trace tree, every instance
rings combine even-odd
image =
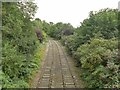
[[[8,2],[3,2],[2,5],[2,16],[3,14],[2,21],[3,28],[2,33],[3,37],[1,38],[3,39],[2,46],[3,51],[2,52],[2,63],[3,81],[3,85],[1,85],[5,88],[15,88],[28,87],[28,81],[32,72],[33,69],[36,68],[36,62],[33,58],[38,45],[37,41],[37,37],[33,27],[33,24],[31,20],[34,13],[36,9],[36,7],[32,2],[28,3],[24,3]]]

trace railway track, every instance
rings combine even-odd
[[[36,87],[39,88],[81,88],[81,84],[80,84],[78,76],[76,72],[75,71],[75,67],[72,59],[69,57],[60,43],[54,40],[49,40],[46,54],[43,66],[41,68],[41,72],[40,77],[38,83]]]

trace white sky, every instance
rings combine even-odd
[[[37,14],[36,12],[35,18],[40,18],[42,20],[46,20],[44,21],[50,22],[57,23],[57,22],[70,23],[75,27],[79,26],[82,21],[88,17],[90,11],[97,11],[104,8],[118,8],[118,4],[119,0],[35,0],[35,2],[39,8],[38,9]]]

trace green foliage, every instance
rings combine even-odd
[[[42,21],[38,18],[33,21],[34,25],[38,31],[38,27],[40,30],[39,31],[43,30],[41,31],[43,31],[48,35],[53,38],[58,39],[58,40],[62,38],[62,36],[72,35],[74,33],[74,29],[72,25],[69,23],[66,24],[66,23],[59,22],[55,24],[52,22],[47,23],[46,21]]]
[[[75,31],[73,35],[62,37],[61,40],[62,44],[66,46],[68,53],[72,55],[76,60],[77,64],[77,66],[80,66],[82,70],[82,76],[84,81],[86,81],[86,87],[93,88],[120,88],[120,80],[119,76],[120,76],[119,70],[120,66],[120,62],[118,58],[118,40],[117,42],[118,36],[117,18],[118,10],[116,9],[103,9],[98,12],[90,12],[89,18],[84,20],[81,24],[81,26],[75,29]]]
[[[83,70],[85,70],[87,73],[88,71],[87,75],[84,76],[84,80],[88,82],[88,87],[99,87],[114,88],[118,88],[119,86],[119,82],[120,84],[119,80],[120,78],[118,77],[119,73],[119,67],[120,69],[119,65],[120,61],[118,60],[117,51],[118,53],[117,44],[117,40],[113,39],[109,40],[102,39],[98,38],[100,39],[92,39],[90,43],[91,44],[84,44],[78,48],[75,54],[76,54],[76,56],[80,57],[79,59],[81,63],[82,66],[81,66]]]
[[[29,87],[29,81],[31,78],[33,71],[34,71],[39,67],[39,63],[41,59],[41,57],[37,57],[40,55],[37,55],[38,51],[37,53],[38,48],[40,53],[41,51],[41,47],[35,32],[36,27],[39,29],[38,25],[35,25],[39,23],[33,23],[35,22],[31,21],[32,17],[33,17],[36,10],[36,6],[35,4],[31,2],[21,3],[15,3],[4,2],[2,6],[2,12],[3,18],[2,16],[3,27],[2,34],[3,38],[2,47],[2,79],[3,83],[2,87],[5,88],[25,88]],[[45,33],[44,34],[45,36]]]
[[[62,36],[65,36],[65,34],[67,35],[68,32],[68,36],[69,34],[72,34],[74,29],[71,24],[68,23],[68,24],[65,24],[66,23],[59,22],[55,24],[51,22],[49,24],[44,21],[43,21],[43,29],[48,35],[56,39],[58,39],[58,40],[61,39]],[[68,31],[66,32],[66,31]]]
[[[117,19],[118,11],[115,9],[103,9],[98,12],[90,12],[89,18],[84,20],[81,24],[81,26],[77,28],[76,32],[85,36],[89,35],[89,38],[94,37],[94,35],[97,35],[95,34],[99,32],[101,33],[101,37],[106,38],[104,39],[109,39],[115,37],[119,36],[118,35],[117,22],[118,17]]]
[[[64,43],[62,44],[66,46],[69,53],[69,54],[73,54],[76,50],[78,45],[77,41],[74,39],[78,38],[74,35],[69,35],[71,36],[66,36],[62,37],[62,38],[61,42]]]
[[[91,11],[88,19],[86,19],[82,22],[80,27],[78,27],[73,31],[75,31],[73,35],[66,37],[62,37],[61,39],[62,43],[67,43],[67,45],[66,45],[69,51],[71,51],[68,53],[72,53],[74,56],[73,52],[74,53],[80,45],[87,43],[89,43],[91,38],[94,38],[101,37],[105,39],[110,39],[115,37],[118,38],[118,32],[117,21],[117,17],[118,11],[115,9],[103,9],[98,12],[95,12]]]
[[[2,79],[3,82],[2,85],[3,88],[25,88],[29,87],[28,81],[32,78],[33,71],[37,70],[40,64],[41,59],[43,55],[42,45],[39,43],[38,38],[36,35],[36,30],[40,31],[41,33],[41,38],[45,41],[48,35],[54,38],[59,40],[61,39],[62,44],[66,46],[68,52],[75,58],[78,65],[76,66],[80,66],[82,70],[82,76],[84,81],[86,81],[86,87],[95,88],[93,87],[100,88],[120,88],[120,77],[119,79],[120,74],[119,72],[120,66],[120,62],[118,59],[118,54],[117,56],[118,48],[117,42],[118,36],[117,18],[118,10],[116,9],[103,9],[98,12],[90,12],[89,18],[84,20],[81,24],[81,26],[75,29],[69,23],[67,24],[60,22],[55,24],[51,22],[47,23],[46,21],[42,21],[39,19],[32,20],[36,11],[37,7],[34,3],[30,2],[22,3],[4,2],[2,6],[2,25],[3,23],[2,36],[3,41],[2,44],[2,72],[0,72],[0,80]]]
[[[7,75],[3,73],[2,77],[3,75],[2,80],[3,80],[2,83],[2,85],[3,83],[2,88],[28,88],[29,86],[27,82],[23,79],[19,79],[15,78],[17,79],[12,79]]]
[[[116,37],[117,39],[118,35],[118,21],[117,23],[118,19],[117,17],[118,15],[118,10],[116,9],[103,9],[97,12],[95,12],[91,11],[88,19],[86,19],[82,22],[80,27],[76,28],[75,33],[76,31],[77,37],[81,37],[84,39],[78,41],[82,43],[80,45],[84,43],[90,42],[89,41],[90,39],[96,37],[101,37],[105,39],[110,39]]]
[[[43,41],[46,41],[47,37],[47,35],[44,30],[43,28],[43,24],[41,20],[38,18],[36,18],[33,22],[34,29],[35,29],[37,35],[37,32],[41,32]]]

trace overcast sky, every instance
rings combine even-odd
[[[57,23],[57,22],[70,23],[75,27],[79,26],[82,21],[88,17],[90,11],[97,11],[104,8],[118,8],[118,4],[119,0],[35,0],[36,5],[37,3],[38,8],[37,12],[35,16],[37,18],[41,18],[39,19],[44,20],[48,22],[52,22]]]

